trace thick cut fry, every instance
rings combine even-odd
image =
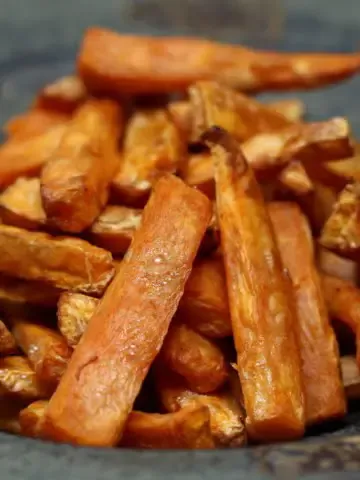
[[[341,279],[327,275],[323,275],[322,278],[323,289],[330,316],[342,322],[350,328],[356,337],[357,353],[357,361],[360,368],[360,290],[358,289],[351,283]]]
[[[314,188],[314,185],[307,173],[301,162],[295,160],[288,164],[280,173],[278,179],[281,189],[292,193],[295,197],[307,195],[313,192]]]
[[[341,367],[343,383],[345,388],[346,397],[350,400],[360,400],[360,370],[355,358],[352,356],[345,356],[341,358]]]
[[[28,229],[37,229],[43,227],[46,221],[46,216],[42,206],[40,191],[40,180],[37,178],[29,178],[21,177],[16,180],[14,184],[10,185],[5,191],[0,194],[0,215],[3,222],[4,223]]]
[[[111,94],[130,93],[134,94],[168,92],[183,90],[196,81],[203,79],[217,79],[223,83],[242,91],[254,91],[305,88],[312,88],[342,80],[357,73],[360,68],[360,58],[359,54],[295,53],[279,53],[249,50],[240,46],[224,45],[198,38],[168,37],[161,38],[140,36],[120,35],[112,31],[98,28],[90,28],[86,32],[78,59],[79,74],[90,91]]]
[[[26,436],[36,438],[44,438],[44,422],[46,409],[48,405],[48,401],[44,400],[39,400],[32,403],[28,406],[20,411],[19,418],[21,433]]]
[[[54,152],[58,147],[64,135],[67,125],[63,124],[47,129],[44,133],[29,138],[10,140],[0,147],[0,188],[2,189],[15,181],[18,177],[25,176],[33,176],[39,173],[42,167],[49,159]]]
[[[27,359],[23,357],[15,356],[2,358],[0,360],[0,395],[13,397],[14,399],[31,401],[43,398],[48,398],[51,393],[38,379],[35,372],[31,367]]]
[[[90,230],[91,241],[95,244],[110,251],[114,254],[125,254],[131,243],[135,230],[139,228],[141,221],[142,210],[119,206],[107,206],[105,209],[95,221]]]
[[[0,303],[2,304],[28,305],[27,304],[45,307],[52,307],[56,306],[60,293],[60,291],[56,288],[40,282],[21,280],[0,274]]]
[[[53,391],[59,382],[66,368],[72,353],[72,349],[68,345],[65,339],[56,331],[42,325],[34,323],[25,318],[16,317],[11,319],[13,325],[12,332],[18,345],[28,358],[30,364],[35,371],[39,379]]]
[[[12,334],[2,320],[0,320],[0,355],[9,355],[17,352],[17,346],[14,338]]]
[[[116,153],[117,141],[121,125],[121,109],[116,103],[109,100],[89,100],[79,109],[70,123],[58,147],[53,153],[49,161],[42,170],[41,181],[41,193],[44,207],[49,223],[61,230],[72,232],[80,232],[91,225],[107,202],[110,183],[118,166],[118,157]]]
[[[88,325],[91,318],[94,313],[96,308],[99,304],[99,300],[85,295],[75,293],[65,292],[60,297],[58,304],[57,316],[58,320],[58,326],[60,331],[70,346],[75,347],[79,342]]]
[[[224,447],[238,447],[243,446],[246,442],[245,415],[243,410],[229,389],[209,395],[202,395],[189,390],[181,377],[167,370],[161,363],[156,369],[156,385],[161,404],[166,411],[171,412],[175,412],[182,408],[190,406],[202,405],[209,408],[210,416],[211,431],[217,446]]]
[[[290,98],[288,99],[275,101],[267,103],[267,106],[274,110],[278,113],[282,115],[290,121],[293,122],[298,122],[302,121],[305,113],[305,105],[301,99],[295,98]]]
[[[5,124],[4,131],[12,141],[13,139],[20,140],[30,139],[35,136],[42,134],[51,128],[56,126],[63,125],[69,121],[69,115],[59,112],[51,111],[39,108],[34,108],[26,112],[11,119]]]
[[[270,132],[288,127],[293,124],[283,116],[266,106],[249,97],[228,88],[216,82],[206,81],[208,82],[200,82],[190,87],[189,92],[191,102],[193,109],[193,130],[195,139],[200,138],[202,133],[208,129],[214,126],[220,127],[226,130],[238,140],[242,142],[259,133]]]
[[[183,143],[176,127],[164,109],[148,110],[135,112],[129,121],[125,135],[122,159],[117,173],[112,183],[113,196],[122,202],[131,206],[141,206],[145,205],[154,182],[166,173],[174,173],[182,161],[183,155]]]
[[[330,325],[320,278],[315,267],[311,232],[306,220],[296,203],[279,202],[270,204],[269,211],[274,230],[284,267],[288,269],[293,284],[298,320],[294,326],[297,330],[297,335],[302,363],[302,372],[305,403],[306,420],[307,424],[312,424],[343,416],[346,411],[346,404],[340,375],[339,360],[339,353],[335,335]]]
[[[184,294],[180,302],[178,312],[178,316],[192,328],[204,335],[211,338],[222,338],[230,336],[232,332],[228,302],[225,274],[222,258],[209,258],[201,261],[194,265],[192,272],[186,284]]]
[[[68,113],[72,113],[87,99],[88,93],[85,86],[80,78],[76,76],[67,76],[58,79],[52,83],[46,86],[40,91],[36,100],[36,106],[39,108],[47,109],[51,111]]]
[[[228,288],[231,319],[238,360],[238,365],[247,415],[247,428],[253,438],[263,441],[297,438],[304,433],[304,401],[302,387],[300,358],[293,327],[297,321],[289,281],[283,268],[270,221],[259,187],[235,140],[221,129],[215,128],[207,132],[204,139],[211,147],[215,165],[215,170],[217,205]]]
[[[317,253],[317,263],[320,271],[327,275],[333,276],[351,282],[355,285],[357,284],[359,275],[359,271],[358,264],[350,260],[341,257],[319,246]]]
[[[187,325],[175,322],[171,326],[164,341],[161,354],[164,362],[169,368],[184,377],[190,389],[200,393],[209,393],[221,387],[228,378],[228,370],[225,358],[219,347],[190,328]]]
[[[147,413],[135,411],[131,412],[128,418],[121,443],[122,447],[142,448],[171,449],[210,449],[215,448],[215,446],[210,427],[210,415],[209,410],[206,406],[198,405],[186,407],[174,413],[163,414]]]
[[[101,294],[111,280],[114,272],[111,254],[104,250],[94,246],[83,240],[67,237],[54,237],[44,233],[27,231],[22,229],[5,225],[0,225],[0,272],[9,275],[25,279],[40,281],[53,287],[86,293]]]
[[[110,446],[116,444],[120,440],[128,416],[145,377],[152,362],[159,351],[182,294],[198,248],[211,216],[211,204],[202,194],[188,187],[180,180],[172,176],[166,176],[159,180],[144,211],[141,227],[135,234],[133,241],[120,269],[97,308],[83,337],[76,349],[56,392],[51,399],[47,415],[47,430],[52,438],[79,444]]]
[[[348,258],[356,260],[360,259],[360,224],[359,220],[360,204],[360,183],[356,183],[347,185],[339,196],[331,214],[327,220],[321,233],[320,244],[326,248]]]

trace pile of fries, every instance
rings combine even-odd
[[[0,429],[43,439],[91,446],[195,449],[229,447],[301,438],[309,426],[346,416],[348,399],[360,399],[360,290],[356,287],[360,254],[360,151],[345,118],[334,118],[315,123],[304,122],[304,105],[297,99],[264,104],[247,94],[259,91],[318,87],[360,72],[360,54],[287,54],[263,52],[196,39],[128,37],[94,27],[86,32],[78,59],[78,76],[61,79],[41,90],[29,111],[10,120],[5,127],[8,138],[0,148]],[[352,332],[340,351],[333,327],[337,323]]]

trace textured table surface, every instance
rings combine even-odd
[[[264,480],[268,478],[293,479],[355,480],[359,477],[360,465],[360,423],[357,415],[352,415],[342,426],[348,434],[359,434],[359,436],[343,439],[337,435],[329,437],[326,444],[319,440],[282,446],[238,451],[200,452],[129,452],[76,449],[66,446],[56,446],[0,434],[0,480],[62,480],[66,479],[91,480],[129,479],[148,480],[153,478],[177,480],[186,478],[190,480],[209,479]],[[73,71],[75,55],[85,28],[95,24],[126,32],[154,33],[160,26],[163,33],[171,32],[171,26],[159,20],[156,9],[149,11],[149,24],[134,23],[126,14],[129,4],[124,0],[0,0],[0,124],[12,115],[25,109],[37,89],[50,80]],[[353,51],[360,47],[360,0],[285,0],[287,18],[284,34],[279,43],[280,48],[291,50]],[[310,119],[321,119],[336,115],[348,116],[355,131],[360,136],[359,94],[360,82],[359,77],[339,86],[300,95],[307,103]],[[224,0],[208,0],[211,10],[222,17]],[[138,3],[144,0],[127,0]]]

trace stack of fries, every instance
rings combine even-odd
[[[130,37],[99,29],[87,31],[78,59],[78,77],[64,78],[41,90],[29,111],[9,121],[5,127],[8,138],[0,149],[0,404],[0,429],[14,433],[82,445],[154,448],[216,448],[301,438],[308,426],[345,416],[348,399],[360,399],[360,292],[357,288],[357,269],[360,258],[360,171],[359,148],[344,117],[306,124],[303,105],[297,98],[264,105],[246,93],[267,90],[317,87],[348,77],[360,71],[360,54],[296,54],[267,53],[195,39]],[[353,332],[345,356],[341,357],[331,321],[341,322]]]

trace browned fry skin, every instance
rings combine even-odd
[[[320,244],[326,248],[348,258],[358,260],[360,252],[360,224],[359,220],[360,202],[360,183],[354,183],[346,186],[339,196],[331,214],[325,224],[321,233]]]
[[[158,178],[166,173],[175,173],[182,160],[184,144],[178,130],[164,109],[136,111],[129,121],[125,134],[122,158],[118,171],[112,183],[113,196],[122,203],[132,206],[144,206],[149,196],[152,186]]]
[[[314,189],[314,185],[303,166],[300,162],[295,160],[288,164],[279,174],[278,179],[281,189],[283,189],[290,192],[297,197],[307,195],[312,193]]]
[[[111,254],[104,250],[94,246],[83,240],[67,237],[54,237],[44,233],[29,231],[5,225],[0,225],[0,272],[9,275],[29,280],[41,281],[52,287],[63,289],[69,289],[80,292],[98,295],[102,293],[113,277],[114,269]]]
[[[13,183],[18,177],[25,176],[32,176],[38,174],[42,167],[48,160],[58,147],[66,130],[66,123],[53,127],[38,135],[23,139],[18,139],[10,140],[0,147],[0,187],[1,189]]]
[[[119,206],[107,206],[91,226],[90,233],[91,241],[95,244],[110,251],[114,254],[125,254],[131,243],[135,230],[141,225],[141,220],[142,210]]]
[[[306,418],[307,424],[319,423],[328,419],[342,417],[346,411],[346,405],[339,367],[339,353],[336,338],[330,324],[320,279],[315,266],[311,232],[306,220],[296,203],[279,202],[270,204],[269,211],[284,267],[288,269],[293,284],[298,320],[295,325],[301,356]]]
[[[46,385],[43,385],[37,377],[35,372],[31,367],[27,359],[23,357],[15,356],[10,357],[0,358],[0,395],[3,396],[13,397],[14,399],[32,401],[44,398],[48,398],[50,393]]]
[[[26,436],[36,438],[44,438],[44,431],[43,427],[44,423],[46,409],[48,405],[48,401],[44,400],[39,400],[34,402],[19,412],[19,420],[21,429],[21,433]]]
[[[360,290],[356,288],[353,284],[342,279],[326,275],[322,275],[322,279],[323,289],[329,312],[331,317],[341,321],[351,329],[356,337],[357,351],[357,361],[360,368]]]
[[[224,356],[219,347],[186,325],[176,322],[171,325],[162,347],[161,355],[165,364],[172,370],[184,377],[190,389],[199,393],[208,393],[218,389],[224,384],[228,377],[228,368]]]
[[[198,405],[186,407],[174,413],[163,414],[147,413],[135,411],[131,412],[128,418],[121,443],[122,447],[143,448],[170,449],[174,448],[187,449],[210,449],[215,448],[215,446],[210,427],[210,415],[209,410],[206,406]]]
[[[222,258],[209,258],[200,261],[194,265],[192,272],[186,284],[184,293],[180,302],[178,312],[178,316],[192,328],[205,336],[212,338],[222,338],[230,336],[232,333],[227,293],[225,274]]]
[[[54,82],[46,86],[40,91],[36,100],[36,104],[37,108],[48,109],[57,112],[72,113],[88,98],[88,93],[85,86],[80,78],[76,76],[66,76],[58,79]]]
[[[156,381],[157,391],[162,405],[165,410],[169,412],[175,412],[183,408],[190,406],[202,405],[209,408],[210,416],[211,432],[218,447],[239,447],[246,444],[245,416],[243,410],[229,389],[226,389],[211,395],[202,395],[189,390],[181,377],[167,370],[163,365],[159,364],[156,369]]]
[[[352,400],[356,400],[360,399],[360,372],[359,367],[354,356],[345,356],[341,358],[341,365],[342,377],[346,395],[347,399]]]
[[[129,414],[150,366],[160,349],[181,297],[198,248],[211,216],[211,205],[205,196],[187,186],[174,176],[166,176],[159,180],[144,211],[140,229],[135,233],[133,241],[119,271],[99,304],[81,341],[75,350],[68,367],[49,405],[46,424],[48,433],[53,439],[80,444],[110,446],[119,442]]]
[[[54,287],[48,285],[44,283],[39,282],[22,280],[6,276],[7,275],[0,274],[0,301],[2,305],[6,304],[25,305],[36,305],[44,307],[52,307],[56,306],[60,293],[60,291]]]
[[[28,358],[30,364],[34,369],[38,377],[44,384],[48,385],[49,390],[54,390],[58,384],[67,366],[69,360],[72,354],[72,350],[68,345],[65,339],[56,331],[42,325],[34,323],[25,318],[16,317],[12,319],[13,327],[12,332],[18,345]]]
[[[60,331],[65,338],[67,342],[71,347],[75,347],[79,342],[88,325],[89,322],[99,303],[99,300],[85,295],[75,293],[65,292],[60,297],[58,304],[57,316],[58,320],[58,326]]]
[[[317,250],[317,263],[320,271],[327,275],[332,276],[351,282],[356,285],[358,281],[359,269],[358,264],[355,262],[341,257],[326,249],[319,247]]]
[[[293,124],[287,120],[287,119],[270,108],[260,103],[253,99],[215,82],[209,81],[199,82],[189,88],[189,95],[193,110],[193,130],[195,138],[200,138],[201,134],[209,128],[215,126],[221,127],[226,130],[238,140],[242,142],[259,133],[270,132],[288,127]]]
[[[0,195],[0,215],[3,222],[4,223],[27,229],[37,229],[43,227],[46,221],[46,216],[42,206],[40,191],[40,182],[39,178],[32,178],[20,177],[4,191]]]
[[[118,166],[118,158],[116,154],[117,140],[120,133],[122,119],[120,106],[110,100],[89,100],[78,110],[69,125],[58,147],[53,153],[49,161],[42,170],[41,179],[41,194],[44,208],[49,224],[61,230],[71,232],[80,232],[91,225],[107,202],[110,182]]]
[[[291,98],[287,99],[281,100],[271,102],[266,105],[278,113],[282,115],[290,121],[293,122],[302,122],[305,112],[305,105],[301,99],[295,98]]]
[[[2,320],[0,320],[0,355],[9,355],[17,352],[17,346],[14,338],[12,334]]]
[[[299,438],[304,433],[304,401],[302,387],[300,358],[293,327],[297,321],[289,281],[283,268],[266,207],[263,200],[260,189],[235,140],[221,129],[211,129],[204,138],[211,146],[215,167],[217,205],[227,282],[231,287],[228,291],[232,326],[238,358],[239,373],[244,395],[248,432],[255,440],[264,441]]]
[[[242,91],[254,91],[303,88],[312,88],[338,81],[356,74],[360,68],[360,58],[359,54],[293,53],[278,53],[250,50],[240,46],[224,45],[198,38],[170,37],[152,37],[121,35],[112,31],[98,28],[90,28],[86,32],[78,59],[78,71],[89,91],[111,94],[128,93],[134,94],[168,92],[183,90],[196,81],[204,79],[217,79],[223,83]]]
[[[5,125],[4,130],[7,135],[10,139],[22,140],[29,139],[37,135],[42,134],[55,126],[66,124],[70,118],[69,114],[47,110],[40,108],[34,108],[26,112],[10,119]]]

